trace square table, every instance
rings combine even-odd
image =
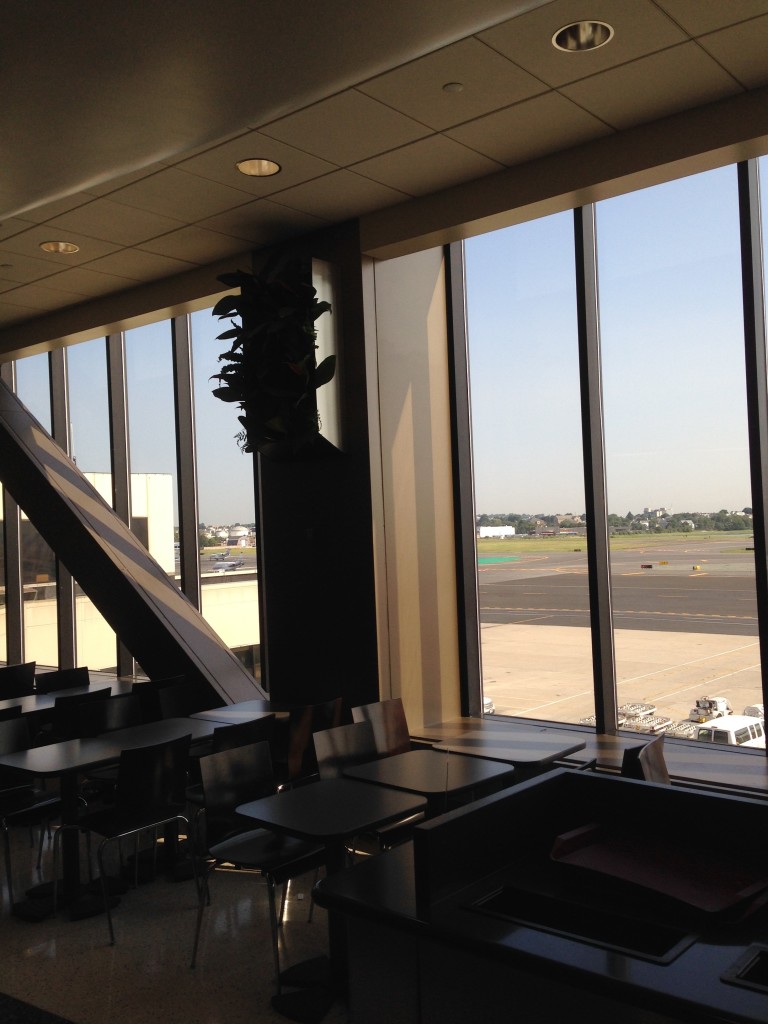
[[[237,806],[237,812],[270,830],[323,844],[326,850],[326,868],[328,875],[342,870],[346,863],[346,842],[361,832],[391,823],[424,809],[426,802],[424,797],[380,786],[376,786],[345,778],[337,778],[308,784]],[[343,922],[332,911],[328,916],[331,991],[342,992],[346,986],[346,948]],[[288,1004],[327,998],[328,990],[309,989],[303,994],[290,993],[273,997],[273,1007],[290,1015],[293,1011]],[[300,976],[302,964],[290,970],[293,977]]]
[[[558,730],[530,727],[503,729],[495,730],[470,730],[456,737],[433,745],[432,750],[444,751],[513,764],[518,771],[518,779],[532,777],[544,770],[555,761],[562,759],[586,747],[586,740],[578,741]]]
[[[515,782],[516,769],[513,765],[431,749],[419,749],[381,758],[372,762],[345,768],[343,773],[345,777],[422,795],[427,798],[427,816],[432,817],[447,810],[450,797],[471,792],[482,795]]]
[[[60,779],[63,824],[76,824],[78,817],[78,776],[84,771],[118,762],[123,749],[130,749],[170,741],[189,734],[193,741],[208,738],[215,727],[215,723],[177,717],[114,731],[97,737],[63,741],[0,756],[0,764],[25,772],[33,777]],[[65,830],[62,840],[63,883],[62,892],[65,899],[75,902],[80,892],[78,836],[75,830]]]
[[[190,718],[216,723],[218,725],[231,725],[244,723],[266,718],[276,718],[276,712],[259,708],[250,708],[243,705],[262,703],[246,701],[235,704],[193,713]]]

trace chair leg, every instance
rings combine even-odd
[[[280,970],[279,953],[279,930],[276,906],[276,888],[274,880],[270,875],[265,876],[268,889],[271,928],[272,934],[275,975],[276,986],[278,996],[281,992]]]
[[[110,900],[104,864],[103,853],[108,842],[105,838],[99,845],[97,852],[97,857],[103,902],[108,924],[110,940],[111,945],[115,945],[115,940],[114,931],[110,906]]]
[[[198,909],[191,964],[191,969],[195,969],[203,916],[205,906],[210,903],[210,896],[207,878],[207,874],[204,870],[204,875],[203,880],[198,882]]]
[[[9,830],[3,821],[3,828],[2,826],[4,845],[4,849],[6,869],[7,884],[9,900],[9,904],[12,909],[13,905],[13,891],[12,878],[11,855],[10,847]]]
[[[310,892],[309,908],[307,920],[307,923],[312,923],[313,918],[314,904],[314,900],[313,900]],[[315,869],[313,883],[312,889],[314,886],[317,882],[319,878],[320,871],[320,867],[318,865]]]

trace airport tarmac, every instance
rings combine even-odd
[[[639,702],[657,705],[657,713],[677,721],[686,719],[696,699],[705,695],[727,697],[735,714],[741,713],[746,705],[761,701],[759,638],[731,634],[629,629],[616,629],[614,635],[618,704]],[[481,626],[482,667],[484,695],[493,698],[497,714],[536,718],[573,724],[594,713],[590,632],[587,627],[509,623],[487,623]]]

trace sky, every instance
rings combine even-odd
[[[736,172],[730,167],[601,202],[596,211],[608,509],[619,515],[663,506],[676,513],[750,507]],[[477,512],[584,512],[584,501],[572,245],[573,215],[569,212],[472,239],[466,245],[468,323],[476,506]]]
[[[599,282],[608,509],[618,515],[662,506],[676,513],[750,507],[735,166],[727,167],[597,204]],[[466,243],[467,300],[476,512],[580,513],[584,511],[572,240],[573,216],[568,212],[474,238]],[[250,523],[254,518],[252,460],[237,447],[237,408],[212,397],[222,344],[215,336],[227,327],[204,310],[192,316],[194,386],[201,522],[212,524]],[[132,471],[175,474],[173,391],[170,326],[163,322],[127,332],[126,351]],[[83,470],[109,471],[106,368],[103,338],[68,349],[73,454]],[[46,355],[17,361],[19,395],[49,430]]]

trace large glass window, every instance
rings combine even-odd
[[[611,560],[618,703],[626,727],[645,729],[650,715],[674,734],[693,734],[691,716],[705,718],[712,710],[706,702],[721,697],[737,715],[760,700],[761,687],[748,447],[737,184],[734,166],[600,203],[597,212],[608,502],[612,525]]]
[[[176,474],[174,391],[170,324],[168,320],[126,332],[125,339],[131,479],[131,523],[133,531],[165,572],[175,579],[177,570],[175,555],[175,531],[178,524],[178,500]]]
[[[483,691],[486,707],[502,714],[576,723],[594,714],[589,623],[586,538],[572,216],[563,214],[473,239],[466,244],[467,307],[473,443]]]
[[[112,480],[110,450],[109,412],[105,339],[101,338],[71,347],[67,350],[71,454],[78,467],[110,505],[112,501]],[[116,658],[116,640],[114,632],[95,606],[76,583],[75,600],[77,663],[96,670],[114,669]]]
[[[24,599],[24,648],[26,660],[36,660],[41,666],[58,667],[58,638],[57,627],[58,605],[56,590],[56,560],[54,554],[33,525],[22,512],[21,532],[22,583]],[[52,431],[49,360],[47,354],[39,354],[17,362],[16,393],[19,398],[47,431]]]
[[[240,429],[236,406],[219,400],[212,394],[217,382],[210,379],[219,369],[218,355],[226,349],[226,344],[216,340],[216,335],[224,329],[208,308],[191,316],[199,513],[199,532],[202,592],[202,613],[228,646],[234,650],[248,668],[258,675],[259,621],[255,539],[255,497],[252,455],[242,453],[235,439]]]

